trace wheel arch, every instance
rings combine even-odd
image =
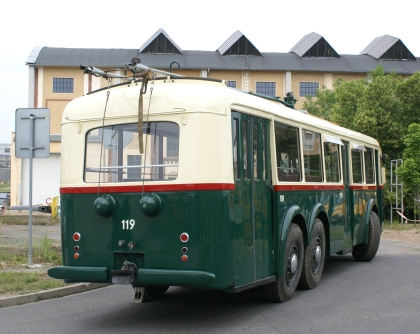
[[[306,217],[302,209],[298,205],[294,205],[289,208],[283,217],[283,220],[281,226],[281,230],[279,230],[279,236],[277,237],[276,258],[276,263],[275,270],[276,276],[280,277],[284,276],[284,254],[286,250],[286,244],[287,232],[290,226],[290,224],[294,223],[299,226],[302,232],[304,244],[307,244],[308,240],[308,232],[306,224]]]
[[[325,236],[325,240],[327,248],[326,251],[326,255],[328,255],[330,251],[330,236],[329,221],[327,211],[325,207],[320,203],[316,204],[318,205],[315,205],[311,212],[310,217],[308,221],[308,240],[311,240],[312,230],[313,232],[313,227],[317,218],[320,219],[324,227]]]
[[[369,234],[370,216],[371,212],[375,212],[378,216],[378,210],[377,205],[374,199],[370,199],[367,204],[366,209],[364,220],[365,224],[364,229],[364,234],[363,243],[366,244],[369,242]]]

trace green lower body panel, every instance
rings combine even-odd
[[[108,281],[107,267],[87,267],[59,266],[57,267],[53,267],[48,270],[48,275],[53,278],[77,281],[88,282],[99,282]]]
[[[174,270],[152,269],[138,269],[138,280],[143,283],[148,284],[156,284],[179,285],[198,285],[207,284],[213,282],[215,278],[215,274],[203,271],[181,270]]]

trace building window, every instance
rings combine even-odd
[[[10,148],[6,147],[5,149],[5,153],[10,153]]]
[[[276,91],[276,83],[274,82],[256,82],[256,93],[259,94],[272,97],[275,97]]]
[[[128,168],[127,171],[127,179],[140,179],[141,177],[141,168],[139,167],[135,167],[131,168]],[[141,156],[139,155],[127,155],[127,165],[130,166],[140,166],[141,164]]]
[[[169,157],[176,157],[176,159],[179,155],[179,138],[168,137],[167,140],[167,152],[166,156]]]
[[[53,78],[53,93],[73,93],[74,91],[74,78]]]
[[[309,95],[313,97],[316,97],[317,95],[317,91],[319,88],[319,83],[317,82],[299,82],[299,96],[302,97],[306,97]]]
[[[227,86],[233,88],[237,89],[236,88],[236,81],[227,81]]]

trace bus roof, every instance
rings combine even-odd
[[[251,113],[256,112],[261,117],[271,118],[279,122],[285,122],[330,134],[345,140],[378,147],[378,142],[373,138],[345,128],[321,118],[289,108],[279,103],[261,98],[226,86],[226,82],[221,80],[201,78],[168,78],[149,80],[147,92],[143,97],[144,119],[148,113],[155,115],[204,112],[222,115],[229,115],[231,110],[247,112]],[[105,120],[124,119],[124,123],[131,122],[137,122],[139,96],[141,83],[137,81],[113,86],[109,89],[110,93],[108,98],[108,88],[101,89],[96,92],[76,99],[70,102],[63,113],[62,124],[103,119],[106,106]]]

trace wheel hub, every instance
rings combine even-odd
[[[319,246],[317,246],[315,250],[315,260],[316,264],[320,264],[319,263],[321,259],[321,247]]]
[[[297,268],[298,262],[298,258],[296,254],[293,254],[290,260],[290,271],[293,275],[295,273]]]

